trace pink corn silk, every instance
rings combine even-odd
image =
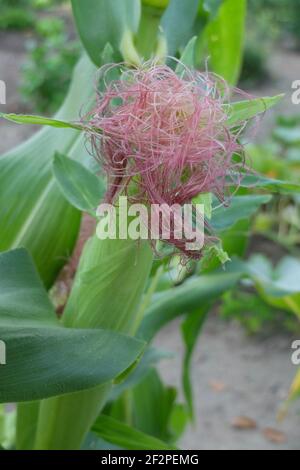
[[[228,104],[232,93],[225,81],[215,75],[187,69],[179,76],[168,66],[147,63],[140,69],[123,69],[122,79],[113,81],[106,86],[105,91],[98,93],[96,107],[88,114],[89,126],[102,131],[89,131],[93,154],[99,159],[107,176],[108,186],[105,201],[113,204],[120,193],[126,194],[133,203],[179,205],[191,203],[193,198],[201,193],[212,193],[223,203],[226,198],[226,188],[231,177],[238,186],[240,172],[243,168],[243,147],[238,141],[241,132],[233,132],[228,123],[228,115],[225,111],[223,105]],[[186,256],[197,259],[201,257],[202,251],[186,251],[186,239],[177,240],[171,230],[171,239],[165,240]],[[135,186],[134,196],[128,193],[128,188],[134,180]],[[210,244],[217,238],[206,235],[205,242]],[[245,122],[239,124],[241,130],[245,126]],[[171,217],[171,227],[175,224]],[[105,68],[102,72],[105,79]]]

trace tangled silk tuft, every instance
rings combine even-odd
[[[178,76],[169,66],[146,63],[140,68],[130,70],[121,65],[105,66],[100,72],[104,81],[107,74],[117,70],[122,72],[121,77],[108,83],[103,92],[98,93],[96,107],[88,114],[89,123],[95,131],[89,132],[93,153],[101,162],[107,176],[108,186],[105,202],[114,203],[119,194],[127,194],[132,201],[147,204],[183,205],[192,202],[193,198],[201,193],[213,193],[222,203],[226,198],[226,188],[233,178],[238,182],[238,175],[243,166],[243,147],[239,142],[240,132],[246,123],[239,123],[239,132],[236,124],[233,130],[228,123],[228,104],[233,92],[221,78],[209,73],[202,73],[181,66],[181,72]],[[167,241],[175,246],[178,250],[189,257],[200,258],[202,252],[186,252],[184,240],[177,240],[175,236]],[[214,238],[206,235],[206,243]]]

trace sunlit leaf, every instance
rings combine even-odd
[[[0,402],[15,402],[30,401],[91,388],[108,382],[123,372],[134,362],[144,349],[144,343],[132,338],[110,330],[69,329],[64,327],[57,321],[48,299],[46,292],[34,269],[32,262],[25,250],[19,249],[0,255],[0,273],[2,281],[0,285],[0,339],[5,345],[6,365],[1,367],[0,382]]]

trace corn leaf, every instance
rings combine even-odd
[[[300,369],[299,369],[295,377],[290,390],[289,395],[288,402],[294,401],[294,400],[299,398],[300,396]]]
[[[28,124],[48,126],[58,128],[69,128],[79,130],[86,130],[86,126],[79,124],[74,123],[56,119],[52,119],[48,118],[42,116],[32,115],[12,114],[0,113],[0,117],[19,124]]]
[[[183,389],[191,419],[193,419],[194,409],[193,398],[193,394],[190,371],[193,354],[199,336],[201,332],[207,316],[211,303],[209,303],[200,307],[193,312],[186,316],[181,326],[182,337],[184,341],[185,349],[183,364],[182,381]]]
[[[268,203],[273,197],[269,195],[250,195],[248,196],[236,196],[232,198],[231,202],[229,207],[225,207],[218,204],[216,208],[213,208],[212,214],[212,218],[210,222],[212,226],[217,232],[225,230],[231,227],[240,220],[248,218],[257,212],[261,205]]]
[[[197,15],[199,0],[170,0],[169,4],[162,17],[161,26],[166,37],[168,46],[168,55],[174,55],[180,47],[184,46],[193,34],[193,27]]]
[[[128,31],[133,33],[137,32],[139,24],[141,11],[140,0],[89,0],[85,2],[81,0],[72,0],[72,4],[73,12],[78,31],[83,44],[92,61],[98,66],[101,64],[101,54],[107,43],[111,44],[116,51],[121,47],[121,43],[124,36]]]
[[[275,96],[271,97],[258,98],[249,100],[245,100],[232,103],[229,105],[224,105],[224,110],[228,113],[229,117],[227,123],[231,126],[235,124],[239,124],[267,111],[269,109],[278,103],[284,97],[283,93]]]
[[[49,303],[46,292],[39,279],[29,256],[22,248],[0,255],[0,276],[2,281],[0,287],[0,339],[5,346],[6,364],[1,366],[0,383],[0,403],[30,401],[87,389],[109,382],[126,370],[137,360],[144,348],[144,343],[125,335],[109,330],[67,329],[55,320],[54,312]]]
[[[47,294],[43,287],[30,256],[24,249],[17,249],[12,251],[0,253],[0,327],[12,326],[17,325],[18,327],[53,326],[58,326],[58,321]]]
[[[235,85],[238,79],[241,67],[244,39],[246,8],[246,0],[224,0],[215,19],[208,24],[205,34],[207,38],[208,46],[208,51],[210,58],[210,64],[213,71],[226,79],[231,84]]]
[[[106,441],[119,446],[127,450],[174,450],[175,448],[152,436],[146,434],[129,426],[128,425],[109,416],[101,415],[97,420],[92,429],[92,431]]]
[[[284,194],[295,193],[300,193],[300,186],[299,184],[286,181],[278,180],[266,177],[262,175],[250,175],[245,175],[241,182],[240,187],[244,188],[248,188],[253,190],[256,189],[264,189],[268,191],[268,192]]]
[[[189,68],[193,69],[194,67],[194,62],[195,46],[197,39],[197,37],[193,37],[188,43],[183,52],[180,58],[180,62],[177,65],[175,71],[178,76],[185,73],[186,67]]]
[[[82,211],[93,213],[101,201],[105,192],[105,187],[103,181],[81,164],[61,154],[57,153],[55,156],[53,164],[53,172],[62,193],[65,197],[73,206]]]
[[[193,312],[197,308],[205,302],[217,297],[227,290],[235,286],[241,276],[241,272],[236,273],[214,273],[210,275],[206,275],[191,279],[181,286],[167,290],[158,296],[147,310],[139,331],[139,336],[149,341],[153,338],[158,330],[163,326],[175,318],[185,313]]]

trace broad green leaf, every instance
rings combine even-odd
[[[167,7],[169,3],[170,0],[142,0],[142,2],[144,5],[148,5],[153,7],[160,8],[162,9]]]
[[[147,310],[145,316],[139,331],[139,336],[149,341],[153,338],[157,331],[163,326],[175,318],[185,313],[193,312],[194,310],[213,298],[215,299],[225,291],[234,287],[241,277],[241,273],[215,273],[208,275],[202,276],[189,280],[181,286],[167,290],[158,295],[157,299],[153,301],[152,305]]]
[[[186,44],[193,34],[193,27],[197,15],[199,0],[170,0],[168,7],[165,11],[161,21],[163,32],[166,37],[168,46],[168,55],[175,55],[178,50]]]
[[[9,449],[14,446],[15,436],[15,429],[16,413],[14,409],[7,409],[4,405],[0,405],[0,450]]]
[[[229,117],[227,123],[231,126],[241,123],[267,111],[269,109],[278,103],[285,95],[281,94],[276,96],[272,97],[257,98],[249,100],[245,100],[231,103],[230,105],[224,105],[224,110],[228,113]]]
[[[277,266],[273,266],[272,262],[263,255],[258,254],[253,256],[245,263],[241,261],[233,263],[233,267],[237,270],[247,275],[252,279],[259,294],[266,303],[279,309],[289,311],[300,317],[300,289],[299,285],[300,267],[300,262],[296,259],[289,256],[282,258]]]
[[[175,70],[177,75],[179,76],[185,72],[187,66],[187,68],[189,68],[193,69],[194,67],[194,62],[195,46],[197,39],[197,37],[193,37],[188,43],[183,52],[180,58],[180,62],[177,65]]]
[[[234,85],[238,81],[242,60],[242,56],[244,40],[245,21],[246,11],[246,0],[224,0],[218,11],[216,18],[211,21],[207,26],[206,33],[208,44],[208,50],[210,58],[210,64],[213,71],[226,79],[229,83]]]
[[[105,187],[103,181],[81,164],[61,154],[57,153],[54,158],[53,169],[54,175],[59,186],[64,196],[73,206],[82,211],[94,212],[100,203],[105,191]]]
[[[290,390],[288,401],[290,402],[300,397],[300,369],[299,369],[296,375]]]
[[[0,251],[4,251],[22,246],[26,247],[33,257],[39,272],[46,286],[50,287],[59,271],[72,252],[78,233],[81,217],[80,212],[71,206],[62,195],[52,174],[52,163],[55,152],[61,152],[72,158],[86,161],[90,158],[84,144],[84,137],[81,132],[71,129],[59,129],[48,127],[43,129],[22,145],[0,157]],[[73,81],[64,104],[55,118],[68,121],[78,119],[82,105],[87,105],[94,94],[94,79],[95,69],[87,57],[83,57],[75,69]]]
[[[109,382],[127,368],[140,355],[144,348],[144,344],[134,339],[109,330],[88,330],[70,329],[58,327],[50,328],[46,327],[42,328],[12,327],[0,327],[0,339],[6,343],[7,359],[7,364],[1,368],[0,381],[0,402],[15,402],[30,401],[87,389]]]
[[[0,117],[13,122],[20,124],[31,124],[44,126],[48,126],[58,128],[69,128],[79,130],[85,130],[88,128],[83,125],[65,121],[56,119],[52,119],[40,116],[34,115],[10,114],[0,113]]]
[[[274,129],[273,134],[272,134],[275,139],[281,143],[287,146],[295,146],[293,145],[299,146],[300,144],[300,131],[299,127],[292,128],[281,126],[279,126]]]
[[[79,330],[63,328],[57,321],[53,310],[28,254],[22,249],[0,254],[0,339],[5,343],[6,365],[1,366],[0,383],[0,402],[31,401],[51,396],[87,389],[109,381],[126,370],[134,362],[144,349],[142,342],[109,330]]]
[[[92,431],[98,435],[106,441],[113,443],[127,450],[174,450],[175,448],[168,445],[158,439],[143,433],[123,423],[108,416],[101,415],[97,420],[92,429]]]
[[[127,36],[130,37],[130,33],[136,33],[139,25],[141,10],[140,0],[88,0],[84,2],[81,0],[72,0],[73,12],[79,34],[83,44],[87,52],[94,63],[99,66],[102,52],[107,43],[111,44],[115,50],[122,48],[122,43]],[[133,45],[129,43],[130,48]]]
[[[212,217],[210,223],[217,232],[225,230],[231,227],[240,220],[248,218],[255,214],[260,207],[262,205],[267,203],[271,200],[272,196],[268,195],[251,195],[247,196],[234,196],[230,202],[228,207],[218,205],[214,210],[213,208]]]
[[[108,329],[128,334],[135,334],[135,324],[138,310],[151,268],[153,255],[149,243],[130,240],[100,240],[95,236],[86,243],[72,290],[63,317],[64,326],[76,328]],[[112,382],[105,385],[79,393],[72,394],[66,397],[58,397],[43,401],[41,405],[36,444],[37,449],[69,449],[80,448],[95,419],[109,396],[112,384]],[[112,356],[114,362],[121,353],[116,350],[116,357]],[[74,409],[79,411],[74,414]],[[70,433],[71,428],[75,432]]]
[[[157,348],[149,347],[146,351],[141,359],[130,375],[123,381],[114,385],[109,398],[110,401],[116,400],[125,391],[141,382],[145,376],[149,373],[149,370],[155,366],[158,362],[164,359],[170,359],[170,353],[156,349]]]
[[[0,327],[14,326],[23,327],[46,326],[57,326],[58,322],[55,313],[34,266],[29,254],[23,249],[19,249],[0,254]]]
[[[33,450],[36,437],[37,425],[39,413],[40,401],[34,401],[32,402],[26,402],[18,403],[17,408],[17,415],[16,438],[16,450]]]
[[[191,373],[190,371],[193,352],[205,321],[210,307],[210,303],[201,307],[188,315],[183,322],[181,326],[181,331],[185,346],[185,352],[183,364],[183,375],[182,373],[183,388],[189,411],[191,418],[193,418],[194,411],[193,400],[193,393],[191,381]]]

